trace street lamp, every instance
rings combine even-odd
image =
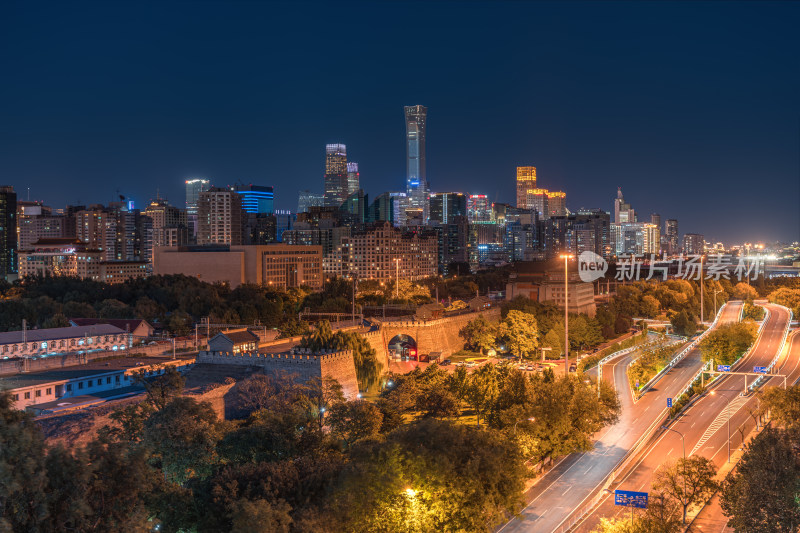
[[[396,288],[396,300],[400,299],[399,298],[399,267],[401,259],[402,258],[395,258],[394,261],[396,264],[396,278],[395,282]]]
[[[662,429],[669,431],[675,432],[680,436],[682,440],[683,454],[683,461],[684,459],[683,468],[683,485],[684,483],[683,497],[685,500],[686,496],[686,465],[685,442],[684,435],[680,432],[674,429],[670,428],[666,426],[662,426]],[[686,507],[684,504],[683,520],[683,524],[687,523],[686,522]]]
[[[569,355],[568,320],[568,260],[574,257],[572,254],[561,254],[560,258],[564,259],[564,271],[565,277],[564,284],[565,330],[565,376],[569,376],[569,362],[568,364]]]
[[[701,253],[700,262],[700,277],[701,299],[701,325],[705,324],[704,309],[704,278],[703,267],[704,257]]]
[[[723,292],[723,289],[719,289],[714,291],[714,307],[715,311],[714,313],[715,317],[718,311],[716,301],[716,297],[718,293]]]
[[[518,421],[516,421],[514,425],[513,430],[514,435],[516,435],[517,431],[517,424],[519,423],[519,419]],[[534,422],[536,419],[535,417],[532,417],[525,419],[530,422]]]

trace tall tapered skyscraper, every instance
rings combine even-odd
[[[405,111],[407,142],[407,211],[413,211],[416,218],[420,213],[424,224],[428,222],[430,214],[429,197],[429,187],[426,176],[426,158],[425,139],[427,108],[421,105],[405,106]]]
[[[326,156],[324,182],[324,190],[325,206],[338,207],[346,200],[348,193],[348,184],[347,163],[346,146],[343,144],[328,144],[326,147]]]

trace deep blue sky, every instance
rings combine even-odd
[[[205,175],[220,185],[242,181],[275,186],[278,207],[295,209],[298,189],[322,189],[325,143],[345,142],[350,159],[360,162],[362,185],[372,198],[384,190],[403,190],[405,177],[403,104],[428,105],[428,177],[433,191],[457,190],[487,194],[499,201],[514,202],[515,165],[535,164],[541,186],[566,191],[569,208],[600,207],[610,211],[618,185],[640,214],[679,218],[680,232],[697,232],[717,241],[800,238],[800,3],[720,2],[527,3],[431,2],[406,3],[114,2],[0,3],[0,181],[54,205],[114,201],[118,189],[142,206],[157,193],[182,206],[184,177]]]

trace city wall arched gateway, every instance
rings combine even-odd
[[[406,336],[415,340],[418,353],[423,354],[428,354],[432,352],[440,352],[446,356],[464,348],[464,340],[457,334],[468,323],[481,315],[489,321],[500,321],[500,307],[478,312],[468,313],[452,317],[422,321],[416,320],[385,322],[380,329],[382,345],[385,354],[391,341],[398,336]]]

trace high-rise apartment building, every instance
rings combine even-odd
[[[683,252],[688,255],[696,255],[703,254],[705,250],[705,242],[703,234],[696,234],[688,233],[684,235],[683,242]]]
[[[0,191],[0,274],[7,279],[9,275],[16,274],[18,270],[17,255],[17,196],[12,186],[1,186]]]
[[[188,232],[187,215],[186,210],[175,207],[171,205],[166,201],[162,199],[158,199],[151,202],[144,211],[144,215],[150,218],[152,222],[152,242],[153,246],[178,246],[188,244]]]
[[[240,185],[236,187],[236,192],[241,196],[242,208],[246,213],[263,214],[272,214],[274,211],[274,192],[272,186],[261,186],[250,184],[248,185]]]
[[[421,105],[405,106],[407,162],[407,196],[408,202],[407,209],[416,211],[421,210],[423,223],[427,223],[430,216],[429,207],[429,197],[430,191],[426,173],[426,130],[427,108]]]
[[[621,188],[618,188],[617,198],[614,201],[614,223],[620,224],[627,223],[633,223],[637,221],[634,209],[624,199]]]
[[[347,172],[347,197],[357,192],[360,188],[360,177],[358,163],[356,162],[347,162],[346,166]]]
[[[18,251],[29,249],[40,239],[75,237],[75,221],[74,216],[53,215],[51,208],[37,201],[17,201],[17,247]]]
[[[469,195],[467,199],[467,215],[470,223],[488,223],[493,222],[493,205],[487,195]]]
[[[85,244],[87,249],[102,252],[102,260],[109,261],[117,259],[117,219],[116,214],[108,210],[103,205],[91,205],[88,209],[77,212],[75,216],[76,220],[76,235],[78,240]]]
[[[328,144],[326,147],[326,153],[324,183],[324,190],[325,206],[338,207],[347,199],[348,183],[346,146],[343,144]]]
[[[675,254],[679,253],[679,244],[678,221],[675,219],[667,219],[665,225],[665,234],[667,245],[667,250],[669,254]]]
[[[373,224],[363,229],[353,231],[351,236],[342,239],[342,272],[346,274],[354,274],[360,279],[371,279],[386,281],[395,279],[399,273],[400,278],[413,281],[437,275],[438,253],[438,240],[435,232],[405,232],[387,222]]]
[[[464,216],[467,214],[468,202],[466,195],[456,192],[443,192],[441,193],[432,193],[430,196],[430,213],[429,218],[430,224],[447,224],[453,221],[454,217],[459,216]]]
[[[242,241],[242,212],[241,196],[233,190],[213,187],[209,190],[200,193],[198,201],[198,226],[197,243],[202,245],[207,244],[221,244],[240,245]]]
[[[517,195],[517,200],[516,207],[521,208],[530,208],[528,201],[528,191],[532,189],[536,189],[536,167],[532,166],[519,166],[517,169],[516,185]]]

